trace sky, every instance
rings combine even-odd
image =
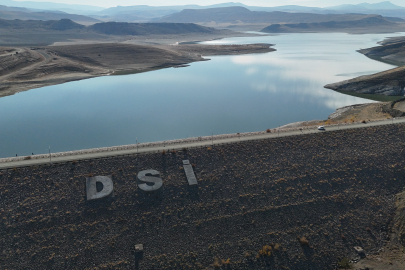
[[[122,6],[145,5],[158,6],[179,5],[196,4],[201,6],[229,2],[233,0],[203,0],[205,1],[197,0],[123,0],[84,0],[35,0],[38,2],[49,2],[84,5],[91,5],[103,7],[114,7],[118,5]],[[298,5],[316,7],[324,7],[345,4],[357,4],[365,2],[370,3],[378,3],[385,0],[243,0],[239,1],[235,0],[232,2],[238,2],[251,6],[270,6],[293,5]],[[390,0],[391,3],[401,6],[405,6],[405,0]],[[26,1],[33,1],[31,0],[23,0]]]

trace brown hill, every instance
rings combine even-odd
[[[393,31],[393,28],[401,28],[405,30],[405,25],[395,23],[390,21],[386,19],[381,16],[372,16],[365,18],[361,18],[357,20],[345,21],[332,21],[311,23],[285,24],[273,24],[261,30],[261,32],[272,33],[285,33],[308,32],[325,32],[340,31],[348,29],[361,29],[380,28],[389,29],[389,31]]]
[[[112,35],[149,35],[176,34],[199,33],[213,33],[221,31],[213,28],[206,27],[190,23],[137,23],[115,22],[107,22],[105,23],[98,23],[88,27],[88,31],[93,31],[97,33]]]
[[[365,49],[357,51],[363,54],[372,59],[400,66],[405,65],[405,42],[404,37],[400,37],[402,38],[397,38],[392,40],[388,40],[381,46],[374,47]]]
[[[55,21],[28,20],[4,20],[0,19],[0,46],[37,46],[50,45],[56,42],[62,42],[70,40],[90,40],[93,42],[116,42],[131,38],[130,36],[152,36],[157,37],[161,36],[163,39],[174,38],[178,40],[190,38],[194,35],[196,39],[201,38],[207,39],[235,35],[236,33],[229,30],[223,30],[206,27],[194,24],[170,23],[122,23],[114,22],[100,23],[90,26],[85,26],[74,22],[68,19],[64,19]]]
[[[331,84],[326,85],[325,88],[327,88],[339,91],[344,91],[357,93],[364,94],[376,94],[390,96],[405,96],[405,66],[403,67],[395,68],[390,70],[371,75],[364,76],[358,77],[353,79]]]
[[[326,85],[325,87],[333,90],[364,94],[376,94],[390,96],[405,96],[405,41],[401,38],[397,38],[384,41],[382,46],[359,50],[359,52],[372,59],[392,64],[402,66],[390,70],[370,75],[358,77],[353,79]]]

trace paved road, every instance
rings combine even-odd
[[[395,124],[405,123],[405,118],[400,118],[396,119],[391,119],[373,122],[349,124],[337,126],[325,126],[326,131],[318,131],[316,128],[307,130],[298,130],[275,133],[268,133],[259,135],[255,135],[243,137],[237,137],[222,139],[188,143],[181,143],[167,147],[162,145],[149,147],[144,147],[137,149],[123,150],[94,153],[75,155],[60,157],[52,157],[52,163],[58,163],[76,160],[80,160],[102,158],[115,156],[132,155],[138,153],[144,153],[161,151],[170,149],[179,149],[205,146],[207,147],[212,145],[229,143],[244,141],[267,139],[272,138],[292,136],[306,134],[326,132],[332,132],[338,130],[361,128],[373,126],[377,126]],[[14,161],[12,162],[0,163],[0,169],[46,164],[50,164],[50,159],[34,159],[32,160]]]

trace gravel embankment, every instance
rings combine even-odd
[[[405,160],[401,158],[404,154],[405,136],[405,125],[392,125],[245,142],[173,152],[147,154],[0,170],[0,229],[2,233],[0,261],[3,269],[135,269],[134,244],[144,243],[144,258],[139,263],[139,269],[201,269],[219,267],[223,269],[331,269],[344,257],[357,258],[352,246],[362,246],[368,254],[376,252],[384,245],[395,208],[395,195],[404,189]],[[85,178],[90,175],[112,175],[114,183],[114,199],[89,203],[85,201]],[[136,174],[145,169],[157,169],[165,185],[159,194],[145,194],[136,186]],[[183,159],[189,159],[193,165],[199,184],[197,189],[189,188],[182,167]],[[269,254],[260,256],[260,252],[267,244],[273,251]]]

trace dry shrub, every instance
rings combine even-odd
[[[345,258],[342,259],[338,264],[340,269],[351,269],[352,267],[350,263],[350,260],[349,259],[345,257]]]
[[[213,265],[214,269],[220,269],[222,265],[221,261],[217,256],[214,260],[214,261]]]
[[[305,238],[307,237],[303,237],[299,238],[298,236],[298,240],[301,246],[309,246],[309,241]]]
[[[270,257],[272,254],[272,247],[268,245],[264,245],[266,246],[263,246],[261,250],[259,250],[259,256],[262,257],[266,257],[264,256]]]
[[[24,157],[24,160],[31,160],[32,157],[31,156],[28,156]]]
[[[268,129],[267,128],[266,133],[271,133],[271,131],[272,130]]]

